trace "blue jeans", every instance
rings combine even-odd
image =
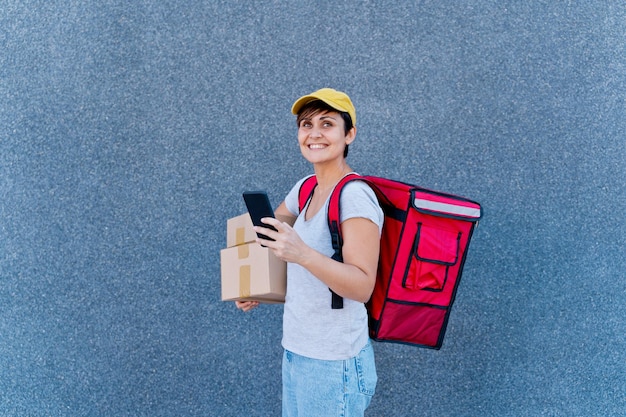
[[[377,379],[372,345],[369,341],[356,357],[345,360],[338,360],[330,361],[313,359],[301,356],[285,350],[283,355],[282,372],[283,386],[282,417],[335,417],[346,417],[363,416],[370,402],[375,390]]]

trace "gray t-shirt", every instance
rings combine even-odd
[[[285,349],[306,357],[325,360],[342,360],[356,356],[368,341],[368,319],[366,309],[363,303],[345,298],[343,309],[331,309],[331,293],[326,285],[304,268],[297,264],[287,263],[287,291],[284,308],[282,345]],[[286,208],[298,218],[293,227],[303,241],[312,248],[330,257],[334,253],[327,221],[328,198],[323,208],[319,210],[313,218],[305,220],[306,207],[300,214],[298,204],[298,192],[304,178],[294,186],[285,199]],[[364,181],[351,181],[344,187],[340,200],[340,218],[342,222],[355,217],[368,219],[378,225],[380,234],[383,224],[384,216],[374,192]]]

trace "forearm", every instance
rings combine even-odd
[[[339,262],[310,248],[298,263],[326,285],[338,295],[347,298],[364,303],[368,301],[373,290],[375,279],[375,275],[369,274],[355,265],[349,263]]]
[[[338,295],[358,301],[365,302],[369,300],[375,283],[379,252],[379,243],[378,226],[366,219],[351,219],[341,224],[345,239],[342,248],[343,262],[336,261],[305,244],[291,226],[273,218],[264,218],[263,222],[276,228],[277,232],[267,228],[255,227],[255,231],[269,236],[273,240],[257,239],[258,243],[265,245],[272,249],[277,257],[287,262],[296,263],[302,266],[324,283]]]

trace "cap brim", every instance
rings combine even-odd
[[[337,104],[331,100],[324,98],[318,97],[314,95],[308,95],[302,97],[295,102],[292,107],[292,114],[297,115],[301,109],[303,107],[311,101],[318,100],[322,101],[330,106],[335,109],[342,112],[349,112],[349,110]]]
[[[304,96],[300,98],[293,104],[293,105],[291,110],[293,115],[297,115],[301,108],[309,102],[317,98],[310,96]]]

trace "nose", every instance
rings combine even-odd
[[[318,138],[322,136],[321,131],[322,130],[317,127],[313,127],[311,130],[310,135],[311,137]]]

